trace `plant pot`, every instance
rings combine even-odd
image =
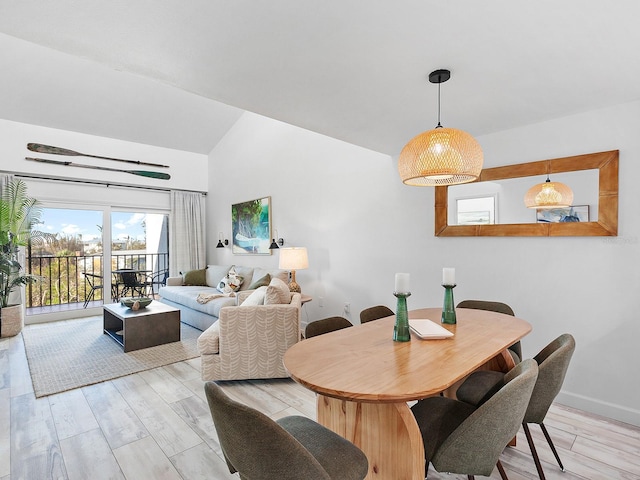
[[[14,336],[21,332],[24,324],[24,319],[22,305],[13,305],[11,306],[0,308],[0,336],[1,338]]]

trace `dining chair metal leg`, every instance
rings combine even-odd
[[[509,480],[505,470],[504,469],[499,459],[496,465],[500,474],[502,480]]]
[[[565,469],[565,468],[561,461],[561,460],[552,440],[544,424],[545,423],[540,423],[540,426],[545,437],[556,459],[559,466],[564,473]]]
[[[529,429],[527,424],[523,422],[523,429],[525,433],[535,464],[540,480],[546,480],[541,464]]]

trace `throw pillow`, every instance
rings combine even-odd
[[[224,278],[221,279],[216,289],[222,293],[227,294],[233,292],[237,292],[240,288],[244,278],[236,273],[235,267],[232,267]]]
[[[206,269],[199,269],[193,270],[184,273],[183,282],[184,285],[197,286],[206,286]]]
[[[241,306],[254,306],[263,305],[264,303],[267,287],[268,286],[261,286],[253,292],[242,302]]]
[[[256,289],[263,286],[268,286],[271,280],[271,278],[270,274],[267,274],[255,281],[250,285],[248,289],[251,290]]]
[[[289,304],[291,301],[291,296],[289,288],[287,284],[278,278],[273,278],[268,286],[267,286],[264,304],[266,305],[275,304]]]

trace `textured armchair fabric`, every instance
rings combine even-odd
[[[310,338],[315,336],[350,327],[352,326],[351,322],[343,317],[339,316],[335,316],[314,321],[308,324],[305,329],[305,338]]]
[[[363,480],[368,471],[368,462],[363,452],[341,436],[305,417],[295,416],[286,417],[275,421],[258,411],[231,399],[213,382],[206,382],[205,391],[221,447],[231,473],[239,472],[241,480],[299,480],[303,479],[326,480]]]
[[[360,312],[360,319],[361,323],[364,323],[382,318],[394,315],[394,313],[391,309],[387,307],[382,305],[371,307],[365,309]]]
[[[419,426],[425,447],[426,472],[429,462],[440,472],[490,476],[504,448],[516,434],[524,416],[538,373],[538,367],[534,360],[529,359],[522,362],[512,369],[505,377],[505,385],[481,406],[477,408],[459,401],[444,397],[431,397],[420,401],[411,408]]]
[[[465,308],[489,311],[500,313],[512,316],[515,316],[513,309],[508,305],[504,303],[495,301],[473,300],[464,300],[458,304],[456,308]],[[520,341],[519,341],[509,347],[508,348],[516,364],[520,362],[522,358],[522,350]]]
[[[198,339],[198,349],[201,356],[201,374],[203,380],[232,380],[278,378],[289,377],[282,361],[284,354],[288,348],[300,340],[300,324],[301,296],[297,293],[291,293],[291,304],[221,307],[218,321],[202,333]],[[251,292],[240,292],[238,298],[239,304],[244,296]]]

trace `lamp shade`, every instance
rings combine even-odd
[[[308,260],[307,249],[304,247],[289,247],[285,248],[280,248],[279,261],[279,268],[283,270],[299,270],[308,268]]]
[[[525,206],[528,208],[543,209],[562,208],[571,206],[573,203],[573,193],[570,187],[560,182],[552,182],[548,179],[547,181],[533,186],[526,193],[524,199]]]
[[[451,185],[472,182],[478,178],[482,169],[483,161],[483,153],[479,144],[471,135],[464,131],[452,128],[436,127],[438,128],[421,133],[408,142],[400,153],[398,165],[399,174],[404,184],[415,186],[438,186]]]

